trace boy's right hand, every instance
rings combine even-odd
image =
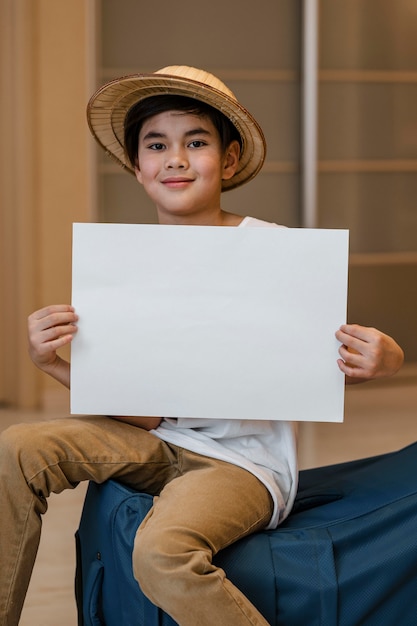
[[[29,354],[32,360],[37,367],[49,374],[67,386],[69,386],[69,377],[66,370],[70,368],[65,361],[58,356],[56,351],[60,348],[70,343],[77,330],[76,324],[78,317],[73,307],[69,305],[51,305],[33,313],[29,316],[28,321]]]

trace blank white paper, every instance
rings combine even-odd
[[[79,316],[78,331],[71,348],[71,413],[78,414],[129,415],[306,421],[343,421],[344,377],[337,366],[338,348],[335,332],[346,319],[348,250],[348,232],[344,230],[255,228],[106,224],[73,224],[73,304]]]

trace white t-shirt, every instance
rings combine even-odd
[[[273,514],[267,528],[274,528],[289,514],[296,494],[298,473],[297,462],[296,424],[279,420],[255,420],[180,418],[164,418],[158,428],[152,431],[157,436],[165,441],[203,455],[232,463],[245,469],[257,477],[267,488],[271,494],[274,504]],[[281,226],[246,216],[238,227],[279,227]]]

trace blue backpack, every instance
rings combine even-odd
[[[243,539],[219,553],[213,561],[225,570],[229,579],[242,590],[272,626],[417,626],[417,443],[399,451],[357,461],[302,471],[298,493],[292,513],[278,529],[260,532]],[[138,493],[114,481],[109,481],[101,485],[90,483],[77,536],[76,594],[80,626],[174,626],[176,622],[146,599],[132,575],[131,554],[136,530],[152,504],[151,496]]]

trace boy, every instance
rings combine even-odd
[[[274,528],[289,513],[297,487],[296,441],[294,426],[286,421],[122,417],[85,417],[15,426],[2,433],[0,456],[1,555],[0,624],[17,625],[35,558],[48,494],[76,486],[81,480],[103,481],[113,478],[156,496],[153,509],[137,533],[133,556],[134,573],[145,594],[182,626],[209,625],[266,625],[265,619],[212,563],[212,555],[243,536],[264,528]],[[248,227],[278,227],[261,221],[222,211],[220,203],[221,192],[251,180],[262,166],[265,153],[264,137],[257,123],[218,79],[198,69],[174,66],[149,75],[139,75],[113,81],[95,93],[88,106],[89,127],[101,145],[127,169],[131,171],[155,203],[159,223]],[[355,325],[344,325],[335,333],[341,344],[338,365],[349,383],[395,374],[403,362],[403,352],[393,339],[376,330]],[[77,330],[78,315],[70,305],[52,305],[29,316],[29,350],[34,364],[69,388],[71,366],[57,355],[57,349],[71,342]]]

